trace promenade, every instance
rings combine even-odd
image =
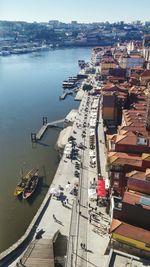
[[[76,144],[78,145],[82,142],[83,145],[85,145],[85,149],[78,149],[78,155],[77,160],[68,159],[65,153],[62,157],[49,191],[61,191],[62,198],[57,198],[56,196],[52,196],[49,204],[40,222],[37,226],[37,232],[42,229],[42,239],[52,239],[59,230],[64,240],[68,242],[68,252],[66,266],[69,267],[79,266],[86,267],[104,267],[108,259],[108,255],[104,255],[109,242],[109,238],[107,231],[109,220],[108,216],[105,213],[105,207],[96,207],[96,201],[90,201],[88,197],[88,190],[95,179],[97,182],[97,167],[94,168],[90,167],[89,148],[89,127],[82,128],[85,121],[85,110],[87,106],[87,98],[88,100],[89,106],[87,114],[86,123],[88,125],[90,117],[91,104],[93,100],[93,96],[89,96],[85,92],[73,125],[71,135],[74,136]],[[21,254],[12,264],[8,265],[12,267],[16,266],[21,258],[24,265],[26,266],[27,259]],[[80,178],[75,177],[75,163],[78,161],[80,165]],[[71,193],[75,185],[78,190],[78,194],[77,198]],[[92,208],[95,215],[97,219],[90,221],[90,213]],[[85,249],[81,248],[81,243],[85,244]],[[66,203],[65,205],[61,204],[63,199]],[[86,133],[83,138],[83,129]],[[104,158],[102,158],[101,164],[103,165]],[[103,216],[98,215],[103,213]],[[35,239],[35,235],[33,239]]]

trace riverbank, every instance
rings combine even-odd
[[[25,265],[23,257],[24,252],[19,252],[19,246],[22,244],[24,247],[28,244],[23,244],[26,242],[30,243],[31,241],[35,239],[35,235],[37,230],[43,229],[43,233],[42,238],[45,239],[53,239],[58,230],[63,237],[67,240],[69,236],[70,223],[71,217],[71,212],[73,203],[75,196],[69,193],[74,189],[75,184],[76,186],[78,179],[74,177],[74,163],[71,159],[66,159],[66,155],[63,154],[51,185],[45,198],[41,206],[36,215],[32,221],[25,234],[22,238],[9,249],[0,255],[0,260],[5,257],[6,261],[9,261],[9,255],[12,256],[14,249],[16,254],[16,259],[12,261],[12,263],[8,266],[14,267],[21,257]],[[61,194],[62,198],[58,198],[50,192],[56,192],[60,189],[59,185],[61,185]],[[74,129],[75,123],[74,123],[69,134],[73,136],[75,134],[73,133]],[[59,223],[55,222],[53,215],[56,217]],[[66,201],[66,205],[62,205],[62,200]],[[18,251],[17,252],[17,247],[18,247]]]

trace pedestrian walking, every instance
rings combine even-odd
[[[83,248],[85,251],[85,244],[83,244]]]
[[[80,244],[80,245],[83,250],[83,243]]]
[[[68,197],[66,200],[66,201],[68,205],[69,200],[68,202]]]

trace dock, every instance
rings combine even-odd
[[[65,92],[60,96],[59,97],[60,100],[64,100],[68,94],[69,95],[70,95],[74,93],[72,92]]]
[[[59,124],[64,122],[66,120],[64,119],[59,119],[61,120],[57,120],[49,123],[44,123],[40,129],[37,133],[31,133],[31,141],[34,142],[39,141],[42,137],[46,131],[49,127],[53,128],[54,127],[59,127]]]

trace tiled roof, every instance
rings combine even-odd
[[[134,131],[137,131],[137,127],[135,125],[131,126],[126,126],[122,125],[120,126],[119,127],[119,132],[123,130],[124,131],[132,131],[130,132]],[[146,130],[145,126],[142,126],[138,128],[138,132],[142,133],[146,133],[145,132],[147,133],[147,130]]]
[[[137,179],[141,180],[145,180],[145,172],[143,172],[134,170],[128,173],[126,173],[126,177],[129,178],[131,178],[129,177]]]
[[[150,202],[150,196],[146,195],[148,196],[144,195],[138,194],[138,192],[135,193],[131,192],[127,192],[127,190],[124,194],[124,196],[122,202],[129,203],[127,204],[135,205],[139,204],[143,207],[142,208],[149,210],[150,210],[150,206],[148,205],[141,204],[143,196],[148,202],[149,204]]]
[[[141,75],[141,77],[150,77],[150,70],[145,70]]]
[[[129,224],[127,224],[118,220],[113,219],[111,226],[111,228],[110,232],[113,233],[113,232],[117,234],[121,235],[128,238],[143,242],[144,243],[150,243],[150,231],[146,230],[145,230],[142,228],[136,227]],[[121,222],[120,224],[118,223]]]
[[[116,144],[118,144],[130,145],[134,146],[132,145],[139,147],[137,146],[141,146],[143,145],[137,144],[137,136],[135,135],[136,136],[121,135],[117,135],[116,141]],[[142,146],[144,147],[150,147],[150,137],[146,137],[148,141],[149,142],[145,145]]]
[[[150,154],[146,153],[143,153],[142,156],[142,160],[145,160],[150,161]]]
[[[124,165],[132,166],[134,168],[138,167],[139,169],[142,165],[142,161],[141,157],[134,154],[131,154],[119,152],[109,152],[108,154],[109,162],[114,165],[121,165],[126,166]]]

